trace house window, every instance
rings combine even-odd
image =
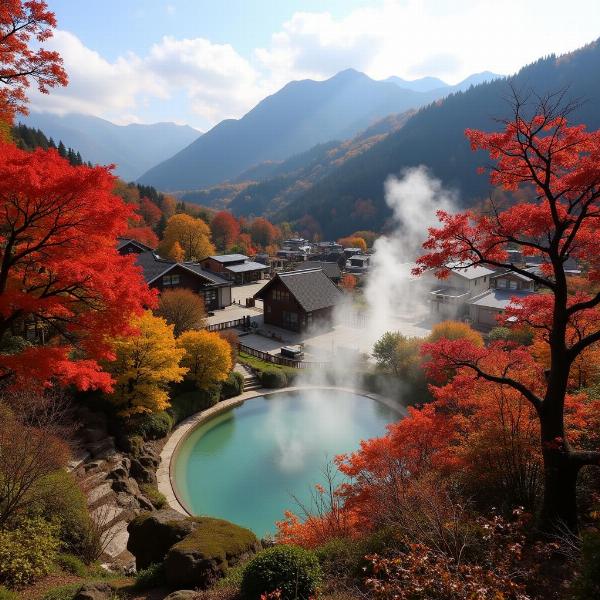
[[[280,301],[289,301],[289,292],[283,290],[275,289],[273,292],[273,300]]]
[[[205,289],[204,294],[205,308],[209,308],[216,304],[217,300],[217,290],[206,290]]]
[[[172,286],[179,285],[180,283],[180,275],[178,274],[175,274],[171,275],[166,275],[162,277],[162,280],[163,286]]]
[[[513,280],[510,280],[509,282],[509,286],[511,290],[516,290],[518,286],[517,287],[517,282]]]
[[[497,287],[500,288],[506,288],[507,286],[507,280],[503,279],[498,279],[497,282]]]

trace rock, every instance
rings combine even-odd
[[[156,467],[152,462],[148,461],[151,464],[145,464],[139,459],[132,459],[131,464],[131,474],[138,482],[145,483],[155,484],[157,480],[155,471]]]
[[[192,600],[198,596],[198,592],[191,590],[180,590],[172,593],[165,597],[164,600]]]
[[[192,532],[182,540],[173,545],[167,553],[164,561],[165,575],[168,584],[173,588],[189,587],[207,589],[226,574],[230,566],[235,565],[260,549],[260,543],[251,531],[224,520],[205,517],[194,518],[196,526]]]
[[[105,427],[97,426],[88,426],[81,429],[81,434],[85,441],[89,443],[99,442],[108,436],[107,431]]]
[[[113,595],[113,591],[110,585],[104,582],[95,583],[85,584],[82,586],[72,600],[110,600]]]
[[[183,539],[193,531],[197,524],[195,520],[169,508],[149,513],[142,513],[128,525],[129,539],[126,547],[136,558],[136,566],[138,570],[146,568],[151,564],[163,561],[164,557],[172,546]]]
[[[102,440],[88,445],[87,448],[88,450],[95,459],[104,459],[114,455],[116,451],[113,437],[108,437]]]
[[[126,478],[114,479],[112,483],[112,488],[115,492],[119,493],[119,492],[128,494],[132,496],[137,497],[141,495],[139,487],[135,479],[128,477],[124,477]]]

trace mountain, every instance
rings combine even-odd
[[[581,49],[562,56],[551,55],[523,68],[514,76],[487,82],[453,94],[420,110],[401,127],[361,154],[346,161],[273,214],[275,219],[281,221],[299,221],[308,216],[319,224],[325,237],[337,237],[353,231],[366,229],[381,230],[391,215],[383,195],[384,181],[392,174],[400,175],[405,168],[423,164],[448,187],[456,190],[463,206],[469,206],[487,197],[490,187],[487,177],[477,174],[476,168],[489,160],[482,152],[473,153],[464,134],[466,127],[492,131],[499,127],[494,117],[511,117],[511,108],[505,99],[511,95],[510,85],[526,94],[532,90],[539,94],[567,89],[568,97],[582,100],[570,117],[572,123],[584,123],[591,130],[600,128],[600,39]]]
[[[62,116],[46,113],[32,113],[22,120],[27,126],[37,128],[56,141],[62,140],[65,145],[78,149],[84,158],[96,164],[117,164],[116,174],[128,181],[134,180],[152,166],[177,152],[192,142],[202,134],[189,126],[182,126],[171,123],[117,125],[100,118],[79,114],[69,114]]]
[[[441,93],[445,90],[446,94],[458,91],[464,91],[472,86],[503,77],[488,70],[483,72],[471,75],[455,85],[450,85],[438,78],[434,77],[425,77],[414,80],[406,80],[402,78],[394,76],[389,77],[383,81],[392,83],[404,89],[408,89],[419,92],[429,92],[436,91]]]
[[[302,80],[289,83],[276,93],[264,99],[241,119],[223,121],[171,158],[149,170],[138,180],[164,190],[194,190],[236,178],[244,171],[257,164],[266,161],[280,161],[309,149],[315,145],[337,139],[348,139],[382,117],[427,104],[445,94],[443,90],[420,92],[400,88],[395,83],[376,81],[361,73],[350,69],[342,72],[325,81]]]
[[[395,76],[391,76],[384,80],[384,81],[393,83],[404,89],[408,89],[419,92],[427,92],[442,88],[449,87],[449,85],[440,79],[435,77],[424,77],[413,80],[408,80]]]

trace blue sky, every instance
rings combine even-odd
[[[454,84],[471,73],[489,70],[506,75],[545,54],[570,51],[600,37],[600,13],[597,0],[570,0],[567,11],[562,0],[279,0],[46,0],[58,18],[58,31],[48,45],[62,54],[72,84],[47,96],[31,93],[32,109],[58,113],[79,112],[100,116],[118,123],[169,121],[189,124],[204,131],[224,118],[239,118],[269,93],[274,93],[290,80],[308,78],[322,80],[345,68],[355,68],[378,80],[393,75],[412,79],[431,74]]]

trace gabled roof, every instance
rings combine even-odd
[[[533,280],[532,278],[517,272],[509,271],[502,271],[504,272],[496,273],[490,277],[494,279],[495,279],[508,276],[513,276],[524,281],[525,281],[529,282]]]
[[[247,256],[240,254],[229,254],[225,255],[215,255],[207,257],[220,263],[226,263],[243,261],[248,260]]]
[[[200,264],[191,262],[181,263],[159,257],[154,251],[146,251],[137,255],[136,262],[142,269],[144,277],[147,283],[151,283],[167,273],[172,269],[178,266],[191,272],[216,285],[232,285],[230,282],[208,271],[204,270]]]
[[[320,269],[303,270],[280,273],[258,292],[254,297],[262,299],[267,290],[271,288],[276,281],[281,281],[305,312],[310,312],[334,306],[341,300],[343,293]]]
[[[241,264],[235,264],[225,267],[227,271],[235,273],[249,272],[251,271],[264,270],[268,269],[268,266],[262,263],[255,262],[251,261],[248,261]]]
[[[137,240],[130,238],[117,238],[117,250],[121,250],[121,249],[129,244],[135,245],[142,250],[145,251],[153,250],[153,248]]]
[[[465,278],[466,279],[471,280],[479,278],[485,276],[493,275],[494,271],[480,265],[468,266],[462,266],[458,263],[454,265],[447,265],[455,274]]]
[[[304,261],[301,265],[296,268],[295,271],[305,270],[310,269],[320,269],[331,279],[341,279],[342,274],[339,266],[337,262],[315,261]]]

